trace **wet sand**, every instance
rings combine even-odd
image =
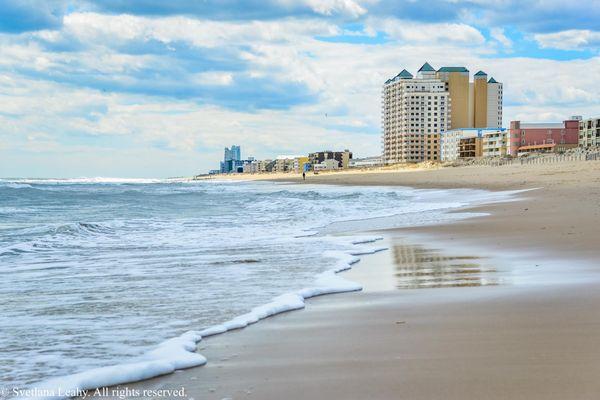
[[[600,162],[581,162],[577,163],[493,168],[457,168],[405,173],[310,177],[309,183],[400,185],[419,187],[475,187],[495,190],[538,188],[523,195],[523,200],[477,208],[493,215],[441,226],[385,232],[391,250],[366,257],[347,276],[365,284],[364,292],[330,296],[309,300],[305,310],[276,316],[243,330],[205,339],[199,344],[199,351],[209,359],[208,365],[127,386],[141,388],[185,388],[188,396],[197,399],[308,399],[596,399],[600,393],[600,275],[598,235],[600,228]]]

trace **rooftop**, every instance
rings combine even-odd
[[[564,124],[561,122],[556,122],[554,123],[521,123],[520,125],[520,129],[528,128],[531,129],[545,129],[560,128],[564,128]]]
[[[506,131],[506,128],[488,127],[484,128],[459,128],[447,130],[446,133],[458,132],[463,131],[471,131],[492,132],[502,131],[500,132]]]
[[[424,63],[422,67],[417,71],[419,72],[435,72],[435,69],[427,62]]]
[[[474,76],[487,76],[487,75],[483,70],[482,72],[481,70],[477,72]]]
[[[440,72],[469,72],[469,70],[467,68],[463,67],[442,67],[437,71]]]
[[[412,79],[413,77],[413,75],[405,69],[404,69],[396,76],[402,79]]]
[[[491,77],[488,82],[489,83],[499,83],[492,77]]]
[[[394,77],[385,81],[385,84],[388,84],[392,82],[396,81],[400,79],[412,79],[413,77],[413,75],[405,69],[404,68],[401,72]]]

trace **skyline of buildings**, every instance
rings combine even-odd
[[[414,76],[405,69],[384,83],[381,102],[382,124],[382,151],[380,156],[367,157],[361,162],[352,162],[352,153],[348,150],[341,152],[329,151],[310,153],[306,156],[279,156],[272,160],[241,160],[240,146],[226,147],[220,172],[305,172],[304,165],[309,165],[312,170],[344,169],[351,167],[401,163],[436,162],[450,162],[462,159],[485,157],[516,157],[533,152],[561,152],[577,146],[588,148],[600,145],[600,118],[589,118],[585,120],[578,116],[556,123],[551,122],[539,123],[511,121],[508,128],[502,127],[504,85],[480,70],[470,80],[470,71],[465,67],[444,66],[436,70],[426,61]]]
[[[238,173],[291,172],[298,173],[307,172],[311,170],[318,171],[344,169],[349,168],[353,155],[351,151],[347,149],[343,151],[332,151],[328,150],[324,151],[310,153],[307,155],[279,155],[273,159],[256,160],[253,156],[243,160],[241,158],[241,146],[232,144],[231,148],[224,147],[224,159],[220,163],[220,169],[213,169],[208,172],[209,175],[221,174]],[[371,158],[361,159],[359,165],[363,166],[379,164],[375,159]]]

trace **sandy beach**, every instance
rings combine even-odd
[[[488,205],[474,210],[490,214],[451,224],[381,232],[390,250],[364,258],[347,276],[365,285],[362,292],[328,296],[310,300],[304,310],[275,316],[249,328],[202,340],[198,350],[209,359],[208,365],[127,386],[128,388],[173,389],[184,388],[188,397],[198,399],[305,399],[596,399],[600,391],[600,350],[596,344],[600,339],[600,286],[598,232],[600,224],[600,162],[575,162],[546,165],[450,168],[402,172],[309,175],[307,183],[358,185],[398,185],[419,188],[480,188],[492,190],[536,189],[521,193],[518,201]],[[283,177],[283,181],[299,182],[300,177]]]

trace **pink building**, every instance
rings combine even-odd
[[[567,120],[560,123],[522,123],[519,121],[510,121],[508,155],[517,156],[519,152],[536,151],[555,151],[573,147],[577,147],[579,136],[579,121],[575,120]]]

